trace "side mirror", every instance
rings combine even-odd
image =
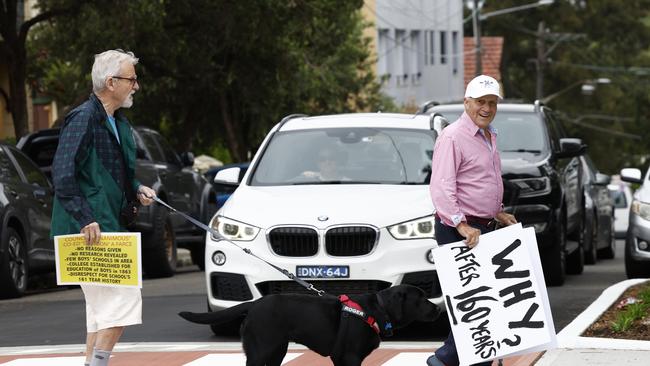
[[[559,140],[560,146],[560,151],[555,155],[559,158],[570,158],[579,156],[584,154],[587,149],[587,145],[583,144],[581,139],[575,138],[562,138]]]
[[[181,161],[184,167],[191,166],[193,166],[194,162],[194,154],[191,152],[185,152],[180,155]]]
[[[621,179],[622,181],[633,183],[641,184],[643,183],[641,171],[639,169],[633,168],[625,168],[620,171]]]
[[[600,173],[596,173],[594,184],[603,186],[608,185],[611,181],[611,180],[610,176]]]
[[[234,167],[219,171],[215,176],[214,183],[218,185],[233,186],[238,186],[240,182],[239,180],[241,168],[239,167]]]

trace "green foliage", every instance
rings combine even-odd
[[[635,321],[646,318],[650,309],[650,286],[646,286],[639,292],[638,297],[641,301],[627,305],[623,311],[618,314],[615,321],[611,325],[611,329],[616,332],[624,332],[631,328]]]
[[[371,73],[367,42],[362,36],[363,25],[359,9],[363,1],[307,0],[267,0],[263,1],[199,0],[192,1],[146,0],[137,1],[117,0],[112,2],[92,1],[82,7],[81,15],[73,18],[59,18],[41,26],[30,40],[30,56],[45,55],[43,61],[31,70],[31,79],[39,81],[43,90],[68,107],[86,95],[91,87],[88,79],[93,55],[107,49],[120,48],[132,50],[140,60],[136,70],[142,83],[129,114],[135,124],[159,128],[177,147],[203,153],[228,147],[228,153],[218,157],[227,160],[245,160],[248,152],[254,151],[268,130],[284,116],[291,113],[321,114],[378,109],[388,103]],[[46,9],[55,1],[41,1],[42,8]],[[61,84],[67,85],[63,90],[57,87]]]
[[[650,0],[598,0],[580,1],[556,0],[553,5],[488,18],[482,24],[483,36],[504,36],[504,49],[501,69],[505,92],[508,98],[519,99],[530,102],[536,98],[537,28],[539,22],[544,21],[546,30],[544,40],[545,51],[550,51],[545,58],[543,95],[547,96],[576,83],[576,86],[549,102],[549,106],[570,116],[565,125],[570,135],[581,138],[590,146],[589,153],[603,172],[613,174],[623,167],[634,166],[645,170],[646,166],[640,166],[641,157],[648,156],[650,149],[650,96],[647,92],[650,81]],[[596,85],[596,89],[592,95],[581,95],[580,80],[609,78],[613,83]],[[521,5],[521,1],[513,0],[486,1],[482,13]],[[637,135],[639,140],[589,128],[584,125],[591,125],[611,131]],[[470,26],[465,34],[472,34]],[[581,124],[574,123],[577,118]]]

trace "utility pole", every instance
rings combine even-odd
[[[482,75],[482,61],[481,38],[481,28],[479,16],[479,0],[474,0],[473,13],[473,31],[475,42],[475,58],[475,76]]]
[[[545,41],[545,24],[543,20],[538,23],[537,37],[536,44],[537,48],[536,71],[537,71],[536,78],[536,99],[541,100],[544,95],[544,90],[543,86],[544,82],[544,70],[546,62]]]

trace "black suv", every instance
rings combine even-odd
[[[525,226],[532,226],[535,230],[546,281],[548,285],[558,286],[564,283],[565,273],[576,274],[582,273],[584,264],[584,251],[582,245],[584,241],[584,201],[582,178],[582,167],[578,157],[584,153],[586,148],[578,138],[567,138],[563,128],[552,111],[537,101],[533,104],[517,104],[499,103],[496,116],[491,125],[498,130],[497,147],[500,152],[504,182],[504,206]],[[464,111],[463,103],[426,107],[426,113],[440,113],[450,122],[454,122]],[[568,242],[567,236],[574,240]],[[509,203],[506,197],[511,198]]]
[[[213,188],[201,174],[192,170],[193,154],[188,152],[178,155],[158,132],[146,127],[135,127],[134,137],[137,145],[136,177],[141,183],[150,187],[157,192],[158,197],[173,207],[203,222],[208,222],[216,210],[216,195]],[[140,207],[135,229],[142,232],[142,249],[143,269],[148,277],[170,277],[175,273],[177,260],[177,247],[189,249],[193,262],[203,270],[204,266],[205,232],[178,215],[158,204]],[[59,129],[46,129],[32,133],[21,138],[16,147],[20,149],[39,165],[46,174],[51,178],[51,164],[58,145]]]

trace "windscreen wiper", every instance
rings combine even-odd
[[[523,152],[530,153],[539,154],[543,151],[539,150],[525,149],[512,149],[510,150],[503,150],[500,152]]]

